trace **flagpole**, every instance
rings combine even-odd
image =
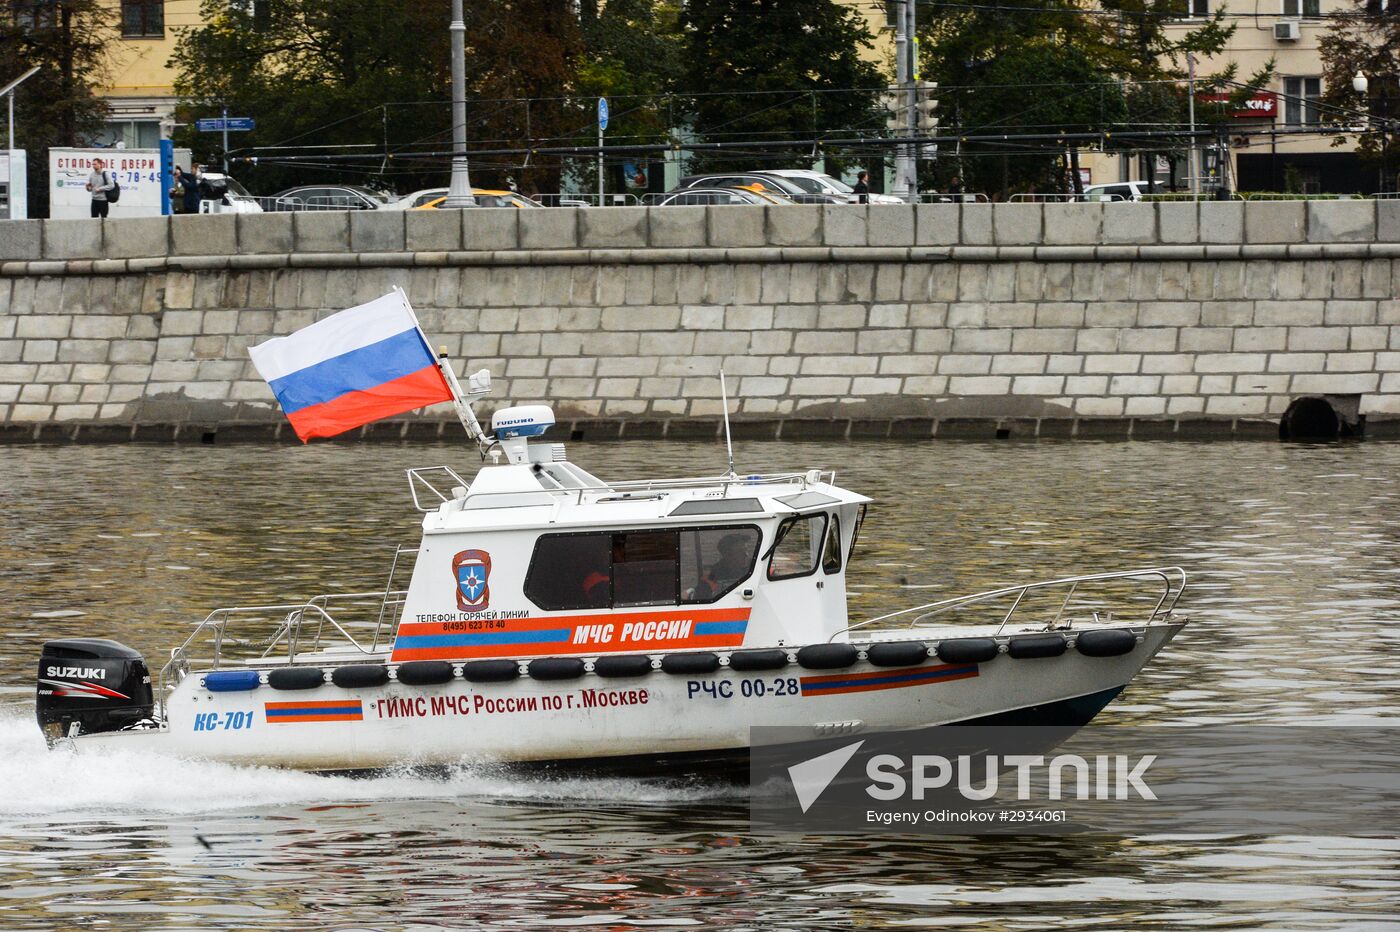
[[[426,347],[432,356],[450,391],[454,408],[459,420],[469,436],[477,445],[484,458],[493,443],[479,423],[469,402],[465,400],[458,378],[447,357],[446,348],[442,347],[440,351],[435,351],[421,327],[406,294],[401,287],[395,285],[394,289],[400,297],[413,319],[415,328]]]

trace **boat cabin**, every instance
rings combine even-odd
[[[847,628],[845,573],[868,499],[835,486],[833,473],[818,472],[608,483],[567,461],[562,444],[530,443],[554,422],[547,406],[498,410],[492,425],[507,463],[483,466],[469,483],[447,467],[409,471],[416,503],[424,511],[423,534],[392,652],[393,661],[548,656],[805,644],[827,640]],[[425,508],[419,490],[432,488],[440,501]],[[451,490],[438,491],[445,477]]]

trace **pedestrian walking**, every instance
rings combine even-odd
[[[109,211],[108,192],[114,188],[115,184],[105,170],[105,163],[100,159],[93,159],[93,167],[85,187],[91,194],[90,217],[95,218],[107,218]]]
[[[853,189],[857,197],[857,202],[861,204],[869,204],[869,196],[868,171],[859,171],[857,178],[857,182]]]

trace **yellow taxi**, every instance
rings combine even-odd
[[[540,203],[516,192],[505,190],[473,189],[473,195],[479,207],[504,207],[531,208],[544,207]],[[417,210],[439,209],[443,206],[447,198],[443,196],[426,202],[421,205],[410,209]]]

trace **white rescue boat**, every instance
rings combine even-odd
[[[844,734],[896,732],[957,723],[1083,725],[1104,708],[1186,623],[1173,613],[1186,579],[1176,566],[1097,574],[1015,585],[854,621],[848,615],[846,579],[870,499],[837,485],[834,473],[815,470],[756,475],[724,475],[681,480],[603,481],[568,460],[563,445],[542,439],[555,420],[547,405],[497,409],[489,436],[478,427],[469,403],[490,385],[483,371],[463,393],[445,360],[436,360],[486,463],[469,480],[447,465],[408,470],[411,497],[423,515],[421,544],[396,551],[384,590],[331,594],[284,604],[221,608],[207,616],[153,677],[138,653],[114,641],[86,638],[49,641],[38,666],[37,715],[50,745],[147,750],[191,758],[319,771],[358,771],[485,761],[648,773],[733,766],[747,760],[752,726],[791,726],[815,740]]]

